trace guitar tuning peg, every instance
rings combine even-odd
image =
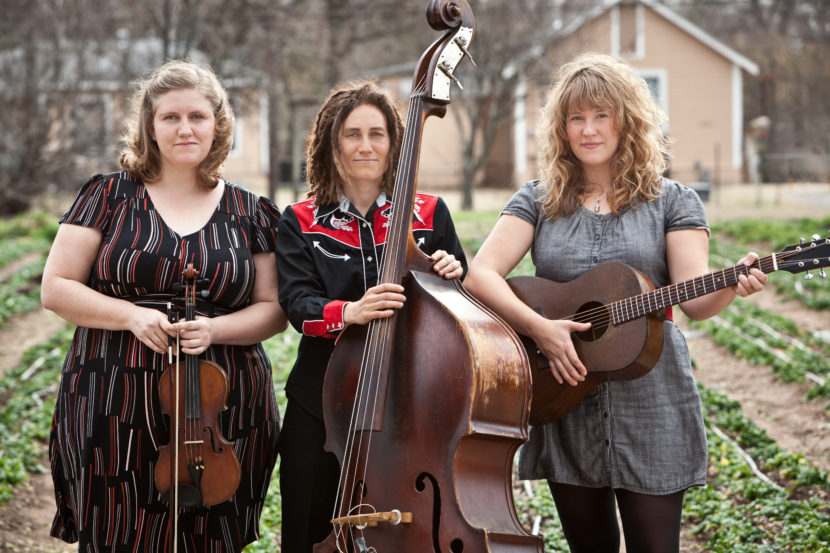
[[[205,289],[199,291],[199,295],[203,298],[205,298],[209,297],[210,293],[210,291]]]
[[[826,274],[823,268],[819,270],[819,276],[822,278],[826,278],[827,275]]]
[[[811,238],[815,241],[820,239],[820,235],[818,234],[813,234]]]
[[[799,240],[799,245],[804,244],[805,240],[805,238],[801,237]]]
[[[806,280],[812,280],[815,276],[815,275],[811,273],[807,273],[804,278]]]

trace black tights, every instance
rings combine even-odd
[[[611,488],[590,488],[549,482],[550,487],[571,553],[619,553],[620,537],[615,505],[615,497],[620,513],[627,553],[678,553],[681,516],[684,491],[668,495],[649,495]]]

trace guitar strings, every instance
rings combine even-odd
[[[646,298],[661,295],[669,289],[679,290],[681,287],[686,288],[690,285],[695,286],[694,282],[719,274],[724,275],[733,271],[737,283],[737,274],[739,270],[746,275],[751,268],[758,268],[766,274],[775,270],[774,258],[778,261],[779,268],[782,264],[781,261],[786,261],[791,257],[817,247],[815,244],[798,250],[784,251],[774,255],[769,255],[759,259],[750,266],[740,265],[696,277],[679,283],[671,284],[649,292],[612,302],[561,318],[563,320],[573,320],[577,322],[606,323],[611,319],[610,313],[613,312],[614,306],[620,306],[625,303],[635,306],[638,299],[641,303],[645,301],[651,302]],[[641,314],[650,313],[661,309],[657,308]],[[665,306],[674,305],[681,302],[677,301]],[[671,299],[671,290],[668,295]]]

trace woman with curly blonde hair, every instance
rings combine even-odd
[[[658,288],[708,273],[708,225],[702,203],[693,190],[664,177],[669,146],[660,128],[665,119],[642,80],[631,66],[607,55],[586,54],[562,66],[545,104],[539,128],[541,180],[528,182],[513,196],[471,265],[465,286],[509,322],[517,332],[533,339],[548,361],[555,380],[575,385],[584,380],[588,371],[574,349],[575,333],[587,330],[591,323],[547,319],[520,301],[503,279],[530,250],[538,277],[568,283],[603,262],[623,262],[646,274]],[[666,553],[679,550],[680,520],[685,489],[706,483],[707,453],[700,403],[683,336],[668,312],[665,323],[662,355],[654,368],[640,379],[601,383],[565,416],[544,426],[532,427],[530,441],[522,449],[519,462],[520,478],[548,480],[571,552],[618,552],[620,537],[616,514],[619,508],[627,551]],[[734,286],[679,304],[684,313],[697,321],[722,311],[737,295],[744,296],[762,290],[767,276],[754,267]],[[739,262],[750,266],[758,257],[751,252]]]

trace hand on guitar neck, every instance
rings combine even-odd
[[[537,277],[523,276],[510,278],[506,281],[518,298],[550,322],[550,332],[561,332],[574,322],[591,323],[588,329],[575,331],[570,338],[579,361],[588,371],[574,386],[564,383],[556,374],[561,371],[556,351],[551,349],[550,343],[563,338],[559,334],[546,342],[522,336],[530,361],[533,386],[530,423],[535,425],[544,424],[558,419],[574,406],[596,385],[607,380],[629,380],[643,376],[658,362],[663,346],[663,323],[667,308],[729,288],[744,297],[763,289],[768,273],[781,270],[796,273],[830,266],[830,239],[789,246],[777,253],[760,258],[755,254],[746,255],[737,265],[656,289],[648,276],[625,264],[612,262],[600,264],[571,282],[559,283]]]

